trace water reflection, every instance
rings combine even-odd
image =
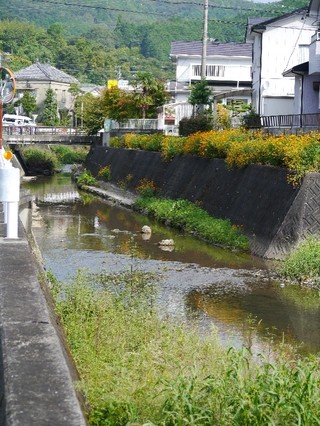
[[[102,271],[117,272],[130,269],[139,269],[156,273],[159,277],[158,302],[164,314],[184,320],[197,320],[200,332],[206,332],[213,326],[218,327],[220,337],[227,344],[254,346],[257,352],[283,339],[287,342],[303,344],[301,351],[314,352],[320,349],[320,335],[318,331],[320,319],[320,299],[317,293],[293,287],[283,286],[269,279],[265,262],[250,255],[214,247],[192,237],[158,224],[145,217],[82,192],[78,192],[66,174],[38,179],[24,184],[35,196],[35,206],[33,214],[33,230],[47,268],[52,270],[60,280],[68,280],[80,266],[94,272]],[[159,242],[165,239],[174,239],[174,246],[160,246]],[[153,229],[149,235],[140,232],[145,224]]]

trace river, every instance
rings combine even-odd
[[[178,321],[191,322],[197,326],[200,333],[207,333],[214,329],[224,344],[239,347],[246,345],[256,352],[266,352],[282,342],[299,347],[300,353],[314,353],[320,350],[320,298],[317,292],[274,280],[269,272],[275,265],[250,255],[215,247],[193,237],[161,225],[128,209],[78,190],[71,181],[70,175],[61,173],[53,177],[40,177],[22,184],[33,194],[34,202],[32,228],[47,270],[52,271],[59,280],[68,282],[80,268],[94,272],[104,271],[117,272],[128,270],[140,270],[157,273],[158,278],[157,301],[163,314]],[[163,239],[174,239],[174,248],[162,247],[157,244]],[[146,237],[141,231],[143,224],[152,227],[152,235]]]

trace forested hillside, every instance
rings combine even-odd
[[[165,79],[172,78],[173,72],[169,57],[171,40],[201,40],[203,30],[203,0],[197,0],[92,0],[88,2],[75,0],[71,1],[59,0],[11,0],[9,4],[0,3],[0,51],[4,53],[3,62],[10,61],[10,67],[15,70],[37,61],[48,62],[84,81],[103,85],[107,79],[119,77],[130,79],[139,72],[152,72],[156,77]],[[278,3],[260,4],[242,0],[229,0],[227,6],[224,0],[209,1],[208,33],[210,38],[222,41],[244,41],[247,16],[266,17],[281,15],[309,4],[309,0],[284,0]]]

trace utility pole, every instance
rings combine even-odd
[[[206,62],[207,50],[208,30],[208,0],[204,0],[204,16],[203,37],[202,49],[201,72],[201,80],[205,80],[206,78]]]

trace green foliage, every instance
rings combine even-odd
[[[80,187],[83,185],[93,185],[93,186],[97,184],[97,180],[93,177],[90,171],[86,170],[79,175],[77,179],[77,183]]]
[[[231,118],[230,111],[226,106],[221,104],[217,104],[216,109],[214,116],[213,123],[213,127],[218,130],[222,130],[231,129]]]
[[[57,113],[57,103],[56,96],[53,90],[54,89],[48,89],[46,92],[46,96],[44,102],[44,109],[41,115],[40,120],[44,125],[52,126],[57,125],[59,121]]]
[[[299,281],[311,281],[320,285],[320,238],[316,236],[310,236],[300,243],[282,262],[279,271],[281,275],[292,280]]]
[[[197,132],[202,132],[211,130],[213,127],[213,122],[211,117],[207,114],[199,114],[194,117],[186,118],[186,117],[182,119],[179,123],[179,135],[182,136],[187,136]]]
[[[86,5],[82,3],[80,8],[75,1],[74,6],[67,4],[51,9],[49,15],[46,3],[25,0],[21,8],[21,0],[11,0],[9,8],[4,1],[0,5],[1,24],[0,29],[0,51],[10,53],[10,67],[15,71],[38,61],[51,64],[83,81],[99,84],[105,84],[107,79],[117,78],[120,70],[122,78],[131,80],[133,74],[144,72],[150,73],[159,79],[174,79],[174,73],[172,64],[168,56],[171,40],[201,40],[203,31],[203,20],[198,17],[202,15],[203,4],[197,5],[171,2],[170,5],[151,0],[140,2],[138,9],[135,0],[110,0],[107,6]],[[309,3],[305,0],[286,0],[276,3],[266,4],[250,3],[250,9],[246,0],[230,0],[226,8],[223,0],[218,0],[213,19],[209,19],[208,30],[210,37],[222,42],[235,41],[243,41],[248,16],[271,16],[282,15]],[[122,9],[124,18],[120,16]]]
[[[136,106],[140,109],[141,113],[140,118],[157,118],[158,113],[157,108],[165,103],[167,99],[167,95],[165,91],[163,83],[155,78],[149,73],[138,73],[136,80],[134,83],[135,91],[133,96]]]
[[[51,149],[55,154],[57,157],[60,164],[79,164],[84,163],[85,160],[88,154],[88,148],[80,147],[71,147],[63,145],[51,145]]]
[[[110,275],[102,273],[98,276],[79,272],[72,282],[64,285],[54,282],[55,307],[65,330],[70,349],[80,375],[79,389],[83,392],[90,408],[89,415],[90,425],[122,426],[127,424],[220,426],[239,425],[315,425],[319,424],[320,390],[319,357],[315,356],[302,359],[286,353],[281,346],[271,363],[261,355],[258,360],[247,350],[223,349],[214,334],[208,337],[199,336],[198,330],[171,322],[160,317],[154,305],[154,284],[157,277],[139,272]]]
[[[251,104],[250,107],[248,111],[243,115],[242,119],[242,123],[244,127],[244,128],[248,129],[253,128],[261,128],[261,120],[259,114],[257,114]]]
[[[29,116],[33,113],[37,111],[38,108],[37,107],[36,99],[29,91],[25,91],[21,100],[21,105],[26,115]]]
[[[211,243],[235,248],[243,250],[247,250],[249,246],[248,240],[243,234],[240,227],[231,224],[229,220],[217,219],[211,216],[204,210],[193,203],[186,200],[174,200],[151,197],[141,197],[136,202],[136,207],[148,215],[171,226],[182,229],[195,235]]]
[[[113,87],[104,91],[100,98],[100,102],[101,108],[104,112],[105,116],[116,121],[121,122],[127,119],[132,118],[139,118],[139,107],[137,107],[133,94],[133,93],[118,89],[117,87]]]
[[[207,80],[204,79],[194,84],[191,89],[191,93],[188,100],[193,105],[208,105],[211,103],[212,93],[211,89],[209,88]]]
[[[95,134],[104,127],[104,121],[107,116],[103,103],[100,97],[95,97],[89,93],[78,98],[76,104],[77,112],[77,116],[80,117],[83,122],[84,129],[90,134]]]
[[[47,149],[37,148],[27,148],[22,150],[22,154],[27,164],[28,168],[41,170],[51,174],[58,170],[58,164],[59,166],[58,160],[55,154]]]

